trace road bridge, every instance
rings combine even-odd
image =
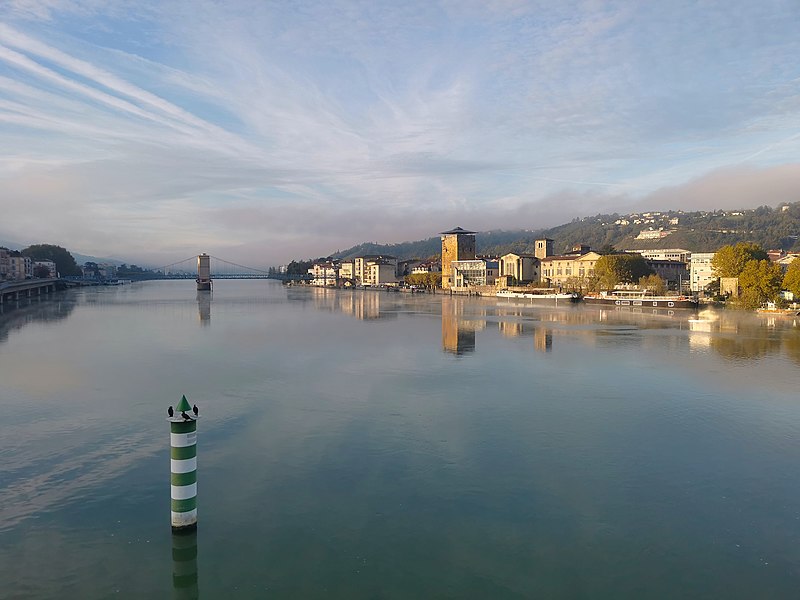
[[[0,283],[0,303],[17,301],[26,298],[37,297],[43,294],[48,294],[52,293],[58,289],[63,289],[68,286],[65,281],[57,278],[50,278],[48,279],[33,279]]]

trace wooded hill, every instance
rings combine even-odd
[[[800,251],[800,201],[776,208],[765,206],[753,209],[687,212],[683,211],[653,211],[626,215],[604,214],[579,219],[550,229],[480,232],[476,234],[477,252],[482,255],[502,255],[509,252],[533,253],[535,240],[544,237],[553,238],[555,253],[567,252],[576,244],[587,244],[593,249],[638,250],[664,248],[682,248],[695,252],[712,252],[723,246],[743,242],[753,242],[765,249],[781,249],[789,251]],[[369,254],[394,256],[401,260],[415,258],[426,259],[440,256],[441,239],[437,236],[424,240],[394,244],[364,243],[334,254],[333,258],[350,258]],[[662,229],[672,233],[660,239],[636,239],[641,231]],[[477,229],[474,224],[464,222],[463,227]]]

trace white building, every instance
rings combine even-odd
[[[432,262],[434,263],[429,262],[425,263],[421,263],[415,266],[411,270],[411,274],[422,274],[434,272],[441,273],[441,263]]]
[[[692,292],[700,292],[704,290],[706,286],[718,279],[714,276],[711,262],[716,253],[692,253],[690,263],[690,288]]]
[[[370,264],[375,264],[380,263],[393,265],[394,273],[393,277],[396,277],[397,263],[397,259],[391,256],[371,255],[367,255],[354,258],[354,277],[356,285],[379,285],[370,282],[374,280],[371,274],[371,268]]]
[[[628,253],[635,253],[639,254],[648,260],[668,261],[667,260],[689,263],[692,253],[690,250],[682,249],[649,249],[647,250],[624,250]]]
[[[653,229],[643,230],[639,233],[635,239],[650,240],[657,239],[661,239],[673,233],[673,230],[665,230],[662,228],[657,229]]]
[[[322,287],[331,286],[335,286],[337,281],[337,269],[335,264],[330,262],[325,262],[321,263],[316,263],[307,271],[312,277],[311,285]]]
[[[376,260],[367,262],[364,273],[364,285],[374,286],[387,285],[393,285],[397,283],[396,266],[393,262],[382,260]]]
[[[453,277],[453,287],[464,287],[487,286],[494,286],[499,273],[499,267],[498,262],[481,259],[475,259],[471,260],[451,261]]]
[[[38,269],[42,269],[46,268],[48,271],[47,277],[52,278],[58,277],[57,276],[56,264],[50,260],[41,260],[33,262],[33,268],[34,272]]]
[[[351,284],[355,282],[354,269],[354,261],[345,261],[339,264],[339,279],[346,280],[351,282]]]

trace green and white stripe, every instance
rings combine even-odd
[[[197,426],[196,419],[186,398],[183,396],[175,411],[175,415],[169,418],[171,431],[170,436],[171,496],[171,521],[173,529],[192,528],[196,526],[197,520],[197,462],[196,455]],[[188,414],[189,420],[184,419],[180,413]]]
[[[199,597],[198,584],[197,557],[197,530],[183,530],[173,533],[172,539],[173,579],[173,599],[178,600],[195,600]]]

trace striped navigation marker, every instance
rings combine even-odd
[[[197,493],[196,430],[196,420],[200,417],[192,408],[184,395],[174,411],[170,407],[168,420],[170,424],[171,490],[171,522],[173,530],[189,529],[197,527],[197,512],[196,499]]]

